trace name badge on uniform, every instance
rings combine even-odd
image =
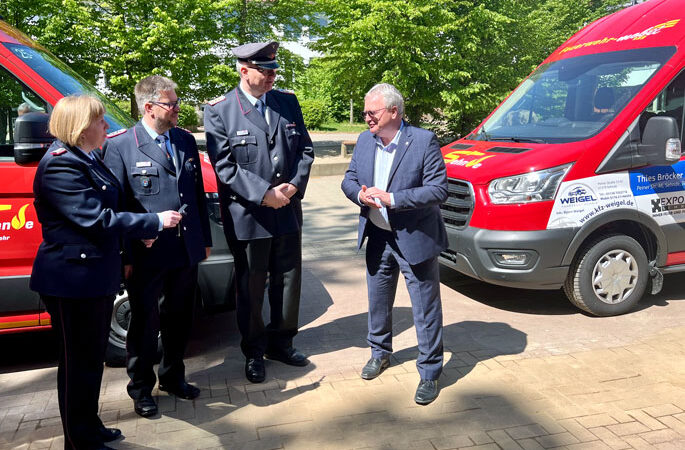
[[[249,130],[238,130],[236,134],[238,135],[236,136],[242,136],[247,135],[249,134]]]
[[[290,124],[286,124],[286,128],[294,128],[298,125],[295,123],[288,123]]]
[[[136,162],[136,167],[151,167],[151,162],[149,161],[138,161],[140,162]]]

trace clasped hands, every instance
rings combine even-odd
[[[173,210],[169,210],[161,213],[161,218],[163,222],[163,227],[164,229],[176,227],[183,217],[181,213]],[[151,239],[142,239],[143,244],[144,242],[145,247],[150,248],[156,240],[157,238]]]
[[[262,206],[272,207],[270,208],[278,209],[289,204],[290,203],[290,199],[298,190],[295,186],[289,183],[283,183],[267,190],[262,200]]]
[[[359,198],[360,202],[367,206],[374,208],[379,209],[383,206],[390,207],[391,205],[391,198],[389,193],[380,189],[376,187],[372,187],[368,188],[366,185],[362,185],[362,189],[359,193]]]

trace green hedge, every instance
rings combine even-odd
[[[197,113],[195,109],[192,105],[182,103],[180,107],[178,123],[179,127],[190,129],[192,131],[196,130],[199,122]]]
[[[317,99],[302,99],[300,103],[306,128],[311,130],[319,128],[327,119],[327,106],[324,101]]]

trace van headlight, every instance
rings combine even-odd
[[[497,204],[529,203],[548,200],[552,200],[555,196],[559,185],[570,168],[572,164],[567,164],[562,166],[531,172],[524,174],[496,179],[491,182],[488,189],[489,196],[492,203]]]

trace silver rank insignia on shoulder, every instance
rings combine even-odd
[[[52,155],[54,156],[58,156],[63,154],[67,152],[67,150],[63,148],[59,148],[51,152]]]
[[[223,95],[221,96],[220,96],[207,102],[210,106],[213,106],[222,101],[226,99],[227,98]]]
[[[128,130],[124,128],[110,133],[107,136],[107,138],[112,138],[120,135],[123,134]]]
[[[236,133],[237,136],[242,136],[247,135],[249,134],[249,130],[238,130]]]
[[[151,162],[149,161],[138,161],[140,162],[136,162],[136,167],[149,167],[151,166]]]

